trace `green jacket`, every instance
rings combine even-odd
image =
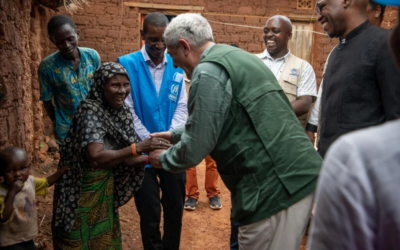
[[[232,84],[232,101],[229,113],[219,137],[218,142],[211,154],[212,158],[217,162],[218,170],[223,181],[232,194],[233,219],[243,225],[254,223],[269,217],[289,207],[314,192],[322,163],[322,159],[314,148],[300,124],[293,111],[291,105],[272,72],[255,56],[240,49],[225,45],[214,45],[207,56],[198,63],[211,62],[221,65],[229,74]]]

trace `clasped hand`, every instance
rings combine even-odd
[[[155,150],[161,150],[159,149],[165,150],[172,146],[168,140],[161,138],[152,137],[147,139],[146,139],[136,144],[136,150],[138,154],[148,153]]]
[[[153,151],[152,151],[148,154],[150,163],[151,163],[152,167],[159,169],[163,168],[159,160],[159,157],[162,152],[166,150],[167,149],[158,149]],[[171,141],[171,137],[172,135],[170,131],[168,131],[164,132],[154,133],[150,135],[151,137],[157,140],[167,140],[168,142]]]

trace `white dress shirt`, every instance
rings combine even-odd
[[[186,124],[188,114],[187,107],[187,97],[185,84],[182,84],[181,92],[179,100],[170,125],[170,130],[182,127]],[[157,92],[158,98],[162,82],[164,73],[167,62],[166,56],[164,56],[162,63],[156,66],[151,60],[147,53],[143,45],[141,52],[147,64],[155,86]],[[134,111],[132,95],[130,93],[125,100],[125,102],[130,109],[133,117],[134,123],[135,131],[138,137],[142,140],[150,137],[150,133],[141,121]]]
[[[384,124],[350,133],[339,138],[329,149],[325,159],[319,179],[316,195],[316,212],[312,222],[307,245],[309,250],[368,250],[399,249],[400,243],[400,204],[399,200],[400,180],[400,148],[398,144],[400,137],[400,120],[395,120]]]

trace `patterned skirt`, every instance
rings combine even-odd
[[[54,250],[76,250],[80,249],[97,250],[117,250],[122,249],[121,232],[119,217],[118,213],[114,213],[113,202],[114,179],[112,169],[106,170],[85,170],[83,179],[78,211],[73,228],[69,233],[58,227],[52,227],[53,237]]]

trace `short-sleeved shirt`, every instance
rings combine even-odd
[[[49,101],[53,100],[55,111],[56,122],[54,130],[54,134],[57,142],[61,144],[67,134],[72,117],[80,101],[85,99],[89,91],[94,73],[101,63],[99,54],[95,50],[87,48],[78,48],[80,55],[79,75],[77,74],[73,68],[73,63],[65,59],[58,51],[45,58],[41,63],[38,70],[38,74],[40,85],[40,101]]]
[[[13,205],[14,209],[9,219],[5,222],[0,224],[0,247],[9,246],[25,241],[29,241],[35,238],[38,234],[37,217],[37,212],[35,202],[36,195],[45,196],[48,185],[47,178],[36,178],[32,176],[29,176],[22,189],[15,197]],[[8,192],[9,187],[3,184],[0,184],[0,217],[3,218],[4,202]]]

